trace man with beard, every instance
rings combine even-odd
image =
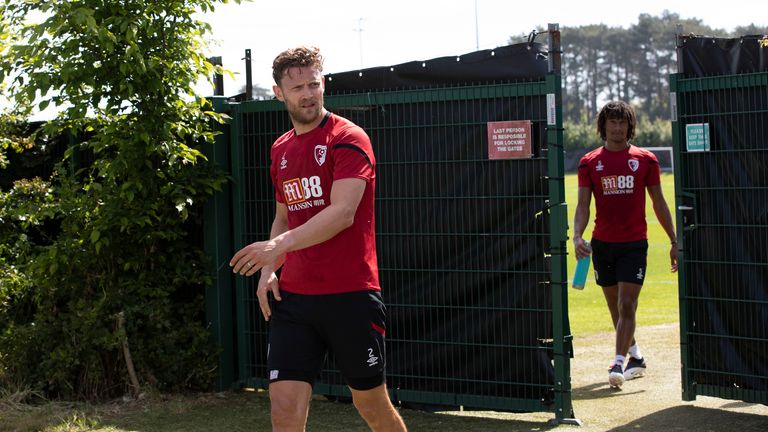
[[[578,169],[578,201],[575,213],[573,242],[577,260],[594,252],[593,263],[596,281],[602,288],[616,332],[615,341],[615,356],[609,368],[609,386],[619,388],[627,381],[644,375],[646,363],[634,338],[638,298],[645,278],[648,246],[645,212],[645,189],[651,198],[656,216],[671,241],[669,253],[672,273],[677,271],[677,257],[676,236],[671,214],[662,192],[659,165],[654,154],[628,142],[635,136],[636,116],[632,106],[622,101],[613,101],[606,104],[599,113],[597,131],[604,142],[603,146],[586,154],[580,161]],[[588,223],[591,198],[594,193],[596,204],[596,217],[590,248],[582,237]]]
[[[336,364],[351,391],[354,405],[373,431],[405,431],[405,425],[389,399],[385,383],[385,309],[380,292],[374,228],[375,159],[369,137],[362,129],[350,121],[326,110],[323,105],[324,81],[322,74],[322,56],[317,48],[300,47],[281,52],[273,61],[274,94],[286,107],[294,128],[276,140],[271,149],[271,177],[275,189],[276,209],[269,240],[252,243],[236,253],[230,262],[234,272],[248,277],[261,270],[257,291],[259,305],[265,320],[270,321],[268,360],[272,424],[275,431],[304,431],[313,385],[329,349],[335,356]],[[274,272],[283,265],[279,281]],[[269,293],[276,300],[270,306]]]

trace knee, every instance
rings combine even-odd
[[[637,306],[637,301],[633,299],[629,298],[621,298],[618,304],[619,313],[622,318],[634,318]]]
[[[358,398],[353,399],[353,404],[359,413],[364,419],[369,420],[375,418],[379,410],[376,409],[370,401],[363,401]]]
[[[381,400],[368,398],[353,398],[353,403],[359,414],[374,430],[384,424],[388,424],[389,418],[394,410],[389,400],[385,399]]]
[[[271,415],[273,426],[290,426],[304,423],[307,413],[307,407],[298,399],[287,394],[270,394],[271,410]]]

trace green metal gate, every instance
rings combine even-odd
[[[388,310],[387,382],[392,398],[403,404],[483,408],[497,410],[554,412],[559,420],[573,417],[570,377],[571,339],[568,320],[566,258],[567,214],[565,205],[560,76],[553,72],[534,81],[329,96],[324,100],[328,109],[357,123],[370,134],[377,160],[376,222],[381,285]],[[269,175],[269,148],[276,137],[292,127],[283,105],[275,100],[229,103],[219,98],[217,110],[228,112],[232,119],[227,136],[231,152],[232,191],[232,250],[268,237],[274,213],[274,194]],[[223,372],[222,386],[267,388],[266,347],[267,326],[260,315],[253,278],[235,277],[233,288],[221,268],[217,268],[223,291],[211,290],[208,302],[212,322],[235,318],[234,340],[227,345],[230,329],[220,323],[213,328],[223,338],[224,352],[220,368],[235,366],[231,373]],[[490,160],[488,156],[488,121],[530,120],[531,158]],[[329,357],[314,392],[332,397],[350,395]],[[234,289],[234,307],[227,303],[227,289]],[[222,266],[225,246],[215,261]]]
[[[673,121],[672,126],[675,156],[675,180],[680,260],[679,270],[681,347],[683,400],[693,400],[700,395],[768,404],[768,72],[687,78],[682,74],[671,75],[670,82]]]

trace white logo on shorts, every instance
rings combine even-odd
[[[369,348],[368,351],[369,356],[367,360],[368,366],[372,367],[378,364],[378,362],[379,358],[373,355],[373,348]]]
[[[640,267],[638,272],[636,276],[638,280],[642,280],[644,278],[643,269],[644,268]]]
[[[277,379],[279,374],[279,370],[271,370],[270,373],[270,380],[275,380]]]

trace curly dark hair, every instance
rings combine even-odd
[[[273,61],[273,79],[278,86],[284,74],[289,68],[296,67],[307,67],[312,66],[316,67],[322,73],[323,59],[319,49],[320,48],[303,46],[286,50],[280,53]]]
[[[597,131],[603,141],[606,141],[606,122],[610,119],[626,119],[628,123],[627,136],[627,140],[630,140],[635,137],[635,131],[637,123],[637,118],[634,109],[627,103],[623,101],[610,101],[599,112],[597,123]]]

